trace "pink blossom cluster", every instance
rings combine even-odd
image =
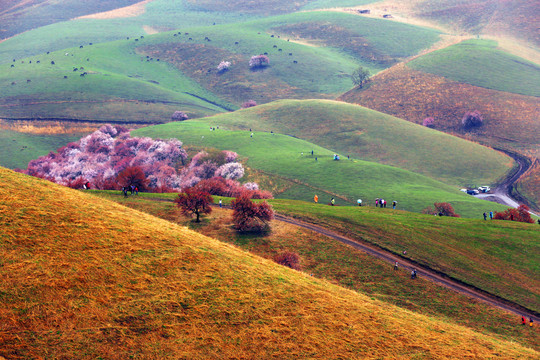
[[[269,60],[268,56],[264,55],[255,55],[250,58],[249,64],[250,68],[255,68],[268,66],[269,64]]]
[[[230,151],[216,152],[212,154],[201,152],[195,155],[191,162],[187,165],[187,154],[182,147],[182,143],[178,139],[156,140],[146,137],[131,137],[128,129],[118,126],[105,125],[98,130],[76,142],[71,143],[47,155],[31,161],[24,173],[47,179],[60,184],[69,185],[76,183],[90,182],[91,187],[101,189],[114,189],[119,187],[116,181],[118,174],[128,167],[140,167],[148,180],[150,189],[162,191],[166,189],[180,189],[192,186],[204,179],[209,179],[218,176],[233,180],[241,178],[244,174],[244,170],[241,164],[236,162],[237,154]]]

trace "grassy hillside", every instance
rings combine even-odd
[[[336,198],[338,205],[353,205],[359,197],[370,203],[372,199],[383,197],[389,202],[395,200],[401,203],[402,209],[419,212],[436,202],[450,202],[459,214],[468,217],[479,217],[487,208],[496,209],[504,209],[501,205],[479,200],[460,191],[456,188],[415,173],[386,165],[354,159],[348,160],[342,153],[340,161],[334,161],[332,156],[335,152],[303,140],[285,135],[254,131],[254,136],[250,137],[250,131],[234,131],[225,129],[227,125],[212,119],[187,121],[142,128],[132,132],[133,136],[147,136],[155,138],[164,138],[177,137],[187,146],[198,149],[208,147],[235,151],[243,157],[247,166],[264,173],[283,178],[294,184],[286,189],[273,189],[278,197],[310,201],[317,192],[321,203],[328,203],[332,196]],[[219,130],[210,132],[209,128],[219,126]]]
[[[229,357],[233,356],[294,358],[299,357],[326,358],[424,355],[433,358],[459,358],[474,354],[479,357],[500,356],[511,358],[538,356],[533,350],[390,306],[279,266],[173,224],[94,197],[0,169],[0,189],[11,196],[0,198],[1,214],[4,225],[0,230],[0,244],[2,253],[0,313],[3,344],[0,354],[8,358],[33,356],[126,358],[131,357]]]
[[[389,209],[361,208],[347,209],[295,202],[277,200],[272,203],[277,211],[328,226],[348,235],[377,245],[395,254],[412,260],[479,288],[517,303],[536,311],[540,311],[540,261],[540,245],[537,225],[495,220],[471,219],[461,219],[423,215]],[[406,255],[402,255],[404,250],[408,251]]]
[[[531,332],[529,328],[516,327],[517,316],[473,300],[468,297],[426,281],[420,276],[411,287],[408,270],[402,267],[395,271],[391,265],[370,255],[315,232],[280,221],[272,221],[272,231],[261,239],[251,234],[239,234],[234,230],[232,222],[232,210],[215,207],[210,215],[206,216],[201,223],[196,223],[182,215],[180,210],[172,201],[177,194],[143,194],[126,198],[118,191],[91,191],[96,195],[115,201],[121,204],[188,227],[198,232],[225,242],[231,243],[257,255],[270,259],[285,251],[296,252],[300,258],[299,265],[302,271],[391,304],[430,316],[442,317],[448,320],[485,333],[496,334],[536,349],[540,347],[537,327]],[[415,242],[414,238],[395,227],[387,235],[383,228],[386,222],[395,217],[402,226],[414,226],[423,219],[418,215],[402,212],[388,214],[389,210],[383,210],[371,208],[352,209],[346,214],[333,217],[334,211],[318,212],[318,206],[289,200],[270,200],[274,207],[279,209],[280,213],[291,212],[289,208],[312,214],[312,220],[330,229],[340,231],[348,236],[345,223],[351,223],[365,233],[396,238],[399,245],[410,248],[409,242]],[[432,217],[424,217],[425,226],[421,229],[422,233],[434,225],[447,227],[451,243],[459,243],[472,234],[479,233],[489,242],[502,238],[509,243],[519,243],[518,239],[525,235],[533,234],[534,228],[518,227],[517,234],[512,224],[498,223],[487,232],[473,220],[466,224],[462,221],[454,230],[452,221],[433,221]],[[507,259],[500,259],[491,251],[488,259],[475,262],[476,258],[486,256],[481,247],[476,248],[466,245],[468,251],[455,254],[454,263],[465,262],[483,268],[486,262],[505,263]],[[497,274],[506,280],[493,285],[508,290],[514,286],[520,288],[530,280],[511,285],[514,280],[506,274]],[[531,278],[533,270],[525,266],[515,270],[515,264],[509,264],[514,272],[520,273],[522,278]],[[475,279],[477,273],[486,271],[468,267],[468,273],[461,273],[467,278],[470,272]],[[441,235],[431,231],[427,236],[438,239]],[[214,196],[214,202],[221,198],[225,204],[231,200]],[[506,251],[518,252],[529,249],[519,248]],[[410,255],[415,260],[420,260],[416,252]],[[437,246],[447,246],[441,241],[437,241]],[[532,283],[539,281],[533,276]],[[301,212],[292,210],[298,216]],[[521,290],[522,295],[529,290]],[[513,246],[504,246],[507,250]],[[533,257],[539,257],[536,251]],[[456,250],[446,249],[452,253]],[[418,242],[419,247],[424,246]]]
[[[500,36],[508,36],[529,42],[535,46],[540,45],[540,39],[534,19],[539,16],[538,3],[533,0],[504,1],[492,0],[475,1],[463,0],[410,0],[408,1],[400,1],[400,5],[405,4],[407,11],[421,17],[453,27],[457,31],[465,31],[475,34],[488,34]]]
[[[0,43],[0,63],[6,62],[13,58],[19,59],[44,53],[72,47],[91,42],[98,43],[122,39],[126,37],[134,37],[147,34],[154,31],[164,31],[176,29],[234,22],[240,22],[255,18],[255,15],[226,12],[220,12],[219,9],[214,9],[210,12],[195,8],[192,4],[184,0],[155,0],[138,6],[138,11],[125,18],[122,11],[103,18],[85,18],[59,22],[22,33],[12,38]],[[81,3],[74,0],[69,3],[77,3],[79,7],[99,10],[96,1]],[[27,8],[24,13],[30,12],[32,8]],[[83,13],[73,14],[69,19]],[[41,9],[47,15],[47,9]],[[65,19],[54,18],[57,21]],[[51,19],[46,20],[49,24]]]
[[[540,66],[528,61],[498,49],[496,41],[474,40],[469,40],[420,57],[408,63],[411,68],[445,77],[451,80],[485,88],[519,94],[540,97]]]
[[[27,134],[19,132],[0,128],[0,166],[13,169],[18,168],[27,168],[28,162],[40,156],[46,155],[51,151],[53,151],[71,142],[79,140],[81,136],[77,134],[62,134],[48,135],[38,134]]]
[[[69,0],[60,2],[48,0],[14,1],[2,0],[0,4],[0,39],[4,39],[29,30],[50,24],[71,19],[72,18],[97,12],[106,11],[136,3],[139,0],[112,0],[106,1],[92,0],[83,2],[75,0]]]
[[[11,62],[0,65],[0,85],[6,89],[0,98],[0,116],[8,118],[68,118],[117,121],[164,122],[174,110],[183,110],[195,117],[232,109],[250,99],[265,102],[281,98],[293,98],[334,97],[350,88],[352,84],[349,76],[361,63],[377,71],[400,57],[414,54],[437,39],[438,32],[402,25],[389,29],[381,21],[344,14],[316,12],[289,15],[240,24],[203,27],[148,36],[143,35],[110,43],[89,45],[83,42],[77,47]],[[307,23],[311,24],[311,38],[321,33],[320,24],[323,19],[331,30],[322,41],[328,43],[335,39],[339,42],[336,48],[298,44],[283,38],[272,37],[274,31]],[[258,71],[250,70],[248,63],[251,55],[269,53],[270,67]],[[353,32],[358,41],[367,41],[368,46],[361,52],[356,51],[358,44],[342,49],[340,43]],[[219,74],[215,68],[223,60],[232,61],[231,70]],[[372,61],[371,54],[379,55]],[[391,29],[394,35],[386,36]]]
[[[243,130],[250,128],[259,131],[272,131],[293,136],[352,157],[399,167],[434,178],[451,185],[462,186],[468,185],[477,186],[482,183],[492,184],[509,171],[513,163],[509,157],[485,147],[430,129],[365,108],[340,102],[321,100],[283,100],[231,113],[217,115],[207,120],[221,124],[230,129]]]
[[[477,141],[514,149],[532,156],[539,156],[539,144],[537,135],[540,131],[540,124],[538,120],[538,98],[534,97],[507,93],[478,87],[449,80],[442,77],[413,70],[406,66],[397,66],[374,78],[372,84],[364,90],[352,90],[341,96],[341,100],[358,104],[419,124],[427,117],[434,117],[436,129],[448,132]],[[461,120],[465,112],[477,109],[484,116],[484,126],[469,132],[462,131]]]

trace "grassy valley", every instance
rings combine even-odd
[[[0,245],[2,249],[0,332],[4,344],[0,354],[9,358],[34,356],[123,358],[130,357],[228,357],[242,354],[252,357],[319,357],[323,358],[388,356],[393,357],[428,356],[434,358],[446,358],[503,356],[509,358],[536,357],[535,350],[422,315],[418,315],[288,269],[168,222],[95,197],[5,170],[0,170],[0,188],[10,196],[0,198],[2,223],[8,224],[0,229]]]

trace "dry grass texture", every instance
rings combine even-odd
[[[449,80],[442,77],[410,69],[406,65],[400,64],[374,78],[372,84],[364,90],[352,90],[341,96],[341,100],[362,105],[419,124],[427,117],[434,117],[436,129],[469,138],[486,139],[494,143],[500,142],[534,156],[539,156],[537,134],[540,133],[540,124],[538,120],[538,98],[482,88]],[[484,117],[484,126],[473,133],[467,134],[461,130],[460,121],[464,112],[478,110]]]
[[[462,327],[451,325],[371,300],[366,297],[280,266],[174,224],[96,197],[0,169],[0,355],[9,359],[26,358],[94,358],[98,356],[109,359],[142,358],[299,358],[478,358],[537,358],[539,354],[516,344],[499,341]]]

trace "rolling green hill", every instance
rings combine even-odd
[[[390,203],[394,200],[398,201],[405,210],[419,212],[436,202],[450,202],[459,214],[466,217],[479,217],[487,209],[506,209],[503,206],[476,199],[449,185],[403,169],[360,160],[348,160],[343,154],[340,161],[334,161],[332,156],[335,152],[306,141],[290,136],[267,132],[256,132],[250,137],[250,131],[226,130],[227,126],[216,119],[211,118],[166,124],[142,128],[132,132],[133,136],[147,136],[155,138],[179,138],[187,146],[198,148],[210,147],[235,151],[244,158],[248,167],[285,179],[291,183],[287,189],[275,195],[281,198],[288,198],[310,201],[315,194],[319,194],[320,203],[328,203],[331,197],[335,197],[338,205],[353,205],[359,197],[371,204],[372,199],[383,197]],[[219,126],[214,132],[208,129]],[[310,155],[313,149],[314,156]]]
[[[272,131],[293,136],[354,158],[391,165],[425,175],[451,185],[460,186],[478,186],[482,183],[493,184],[513,167],[513,161],[507,156],[491,149],[450,135],[405,121],[367,108],[340,102],[325,100],[282,100],[230,113],[216,115],[206,121],[220,124],[236,130],[245,130],[249,128],[259,131]]]
[[[266,102],[281,98],[333,98],[352,86],[349,75],[361,64],[376,71],[405,56],[412,55],[436,41],[438,32],[399,24],[387,25],[384,21],[337,13],[310,12],[275,17],[240,24],[204,27],[126,39],[104,44],[87,44],[0,65],[0,84],[5,90],[0,98],[0,116],[7,118],[66,118],[137,122],[166,122],[174,110],[183,110],[196,117],[232,109],[249,99]],[[309,37],[309,41],[316,41],[322,21],[327,28],[319,44],[305,45],[292,30],[299,26],[308,26],[309,32],[300,35]],[[268,52],[270,67],[256,71],[250,69],[248,63],[251,55]],[[223,60],[232,61],[230,71],[219,74],[215,67]],[[344,40],[354,33],[355,39],[348,48]],[[327,47],[332,41],[336,41],[337,47]]]
[[[220,358],[244,356],[248,358],[311,358],[372,357],[381,354],[388,357],[428,356],[432,358],[461,358],[473,354],[480,357],[535,358],[538,352],[519,345],[395,307],[286,268],[171,223],[99,198],[33,178],[0,169],[0,191],[10,196],[0,198],[0,216],[5,226],[0,227],[0,250],[2,254],[0,272],[0,312],[2,343],[0,355],[6,358],[44,356],[60,358],[106,357],[111,359],[140,358]]]
[[[470,40],[420,57],[408,63],[411,68],[422,71],[442,76],[455,81],[491,89],[519,94],[540,97],[540,66],[526,60],[499,50],[495,41],[477,40]]]

